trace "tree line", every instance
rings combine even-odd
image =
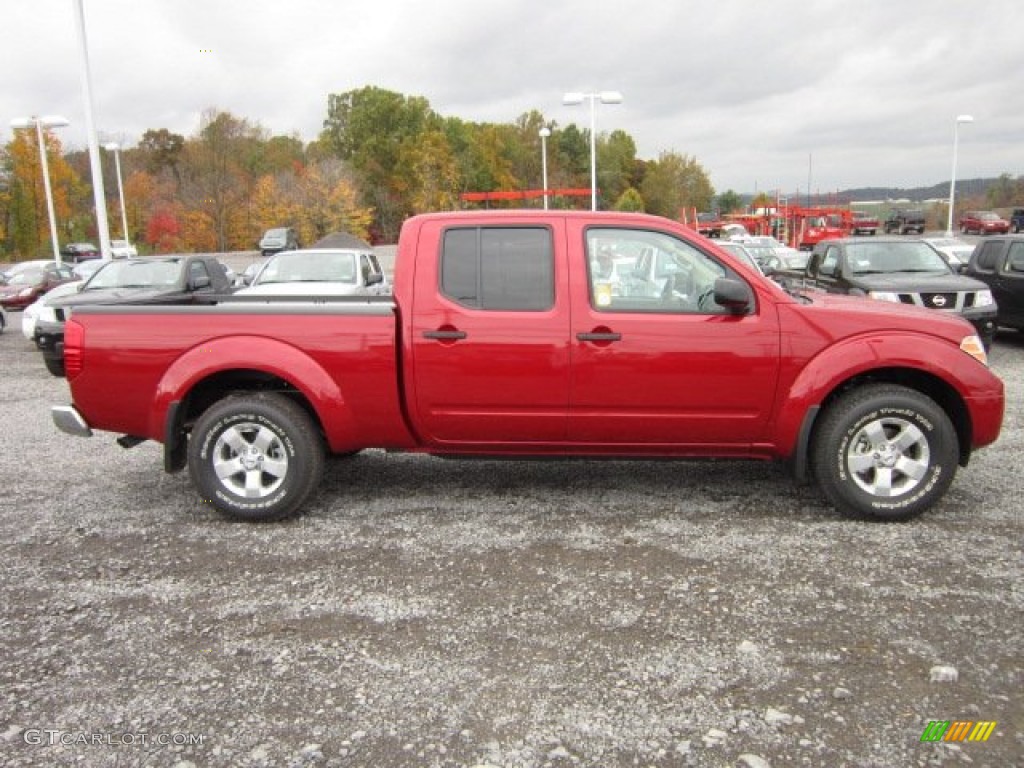
[[[295,135],[273,135],[259,124],[213,108],[203,113],[196,135],[185,137],[163,128],[146,130],[136,146],[121,151],[128,233],[122,233],[114,164],[105,149],[102,164],[112,238],[126,237],[146,252],[252,250],[264,229],[292,225],[305,245],[333,231],[346,231],[377,243],[395,242],[403,219],[417,213],[466,207],[461,193],[538,190],[542,185],[542,127],[551,131],[546,144],[549,189],[590,188],[590,134],[573,123],[561,126],[534,109],[510,123],[478,123],[438,114],[426,99],[371,86],[329,96],[321,135],[306,144]],[[601,208],[645,212],[677,219],[683,210],[731,212],[742,208],[743,198],[731,189],[717,196],[707,173],[695,157],[666,150],[653,160],[639,159],[633,138],[621,129],[596,136],[597,178]],[[48,218],[35,130],[18,130],[0,152],[0,260],[50,254]],[[64,151],[56,134],[47,130],[45,137],[59,241],[97,240],[88,154],[83,150]],[[987,193],[992,207],[1024,200],[1024,179],[1005,176]],[[554,208],[590,207],[589,197],[551,197]],[[513,206],[541,205],[537,200],[488,204]]]
[[[265,228],[293,225],[303,243],[310,244],[331,231],[346,231],[376,242],[395,242],[403,219],[417,213],[466,207],[460,196],[464,192],[537,190],[542,186],[541,127],[551,130],[546,142],[549,189],[590,188],[590,132],[571,123],[563,127],[534,110],[509,123],[477,123],[438,114],[425,99],[370,86],[330,96],[322,133],[307,144],[294,135],[272,135],[259,124],[213,108],[203,114],[197,134],[187,137],[162,128],[145,131],[137,145],[120,151],[129,240],[146,252],[251,250]],[[639,160],[634,140],[622,130],[596,136],[600,207],[648,212],[676,218],[682,208],[708,209],[715,193],[705,169],[693,157],[666,150],[655,160]],[[51,251],[44,187],[35,130],[18,130],[0,152],[0,250],[5,260],[43,255]],[[97,239],[88,155],[85,150],[64,151],[56,133],[44,131],[60,243]],[[113,157],[101,150],[111,238],[123,238]],[[551,197],[549,204],[554,208],[590,207],[589,197]],[[514,207],[541,203],[507,202]]]

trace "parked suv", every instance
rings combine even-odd
[[[299,249],[299,243],[294,229],[290,227],[268,229],[259,242],[259,249],[262,256],[268,256],[281,251]]]
[[[998,236],[985,241],[977,246],[967,266],[966,274],[987,284],[990,288],[998,308],[997,325],[1024,330],[1024,236]]]
[[[923,234],[925,229],[925,216],[922,210],[915,210],[893,209],[884,223],[884,230],[886,234],[897,233],[903,235],[911,233]]]
[[[1024,208],[1016,208],[1012,210],[1010,218],[1010,225],[1014,233],[1020,233],[1023,228],[1024,230]]]
[[[1008,234],[1010,226],[1009,222],[990,211],[969,211],[960,218],[960,231],[965,234],[975,232],[980,235],[997,234]]]

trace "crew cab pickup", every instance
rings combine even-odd
[[[987,368],[985,351],[973,328],[957,316],[828,294],[790,294],[679,222],[639,214],[509,210],[426,214],[405,221],[394,265],[394,296],[272,300],[227,297],[213,305],[83,307],[66,323],[65,363],[73,404],[53,407],[56,426],[77,436],[110,430],[126,448],[145,439],[163,442],[166,470],[188,469],[201,497],[228,516],[250,520],[278,519],[300,511],[316,491],[328,453],[347,454],[370,447],[454,457],[737,458],[785,460],[798,480],[814,479],[842,513],[890,520],[910,518],[937,503],[974,450],[998,439],[1004,407],[1003,383]],[[633,278],[613,284],[608,262],[635,266]]]
[[[895,209],[890,212],[884,223],[884,234],[899,234],[904,235],[913,233],[924,234],[926,222],[923,210],[915,210]]]
[[[991,291],[984,283],[957,273],[934,247],[923,241],[894,238],[877,238],[872,241],[843,239],[819,242],[806,266],[803,286],[831,292],[864,297],[958,314],[972,323],[986,347],[990,347],[995,333],[996,305]]]
[[[1024,236],[996,236],[978,245],[967,264],[966,274],[981,281],[990,287],[998,307],[996,324],[1024,331]]]

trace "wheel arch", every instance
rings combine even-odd
[[[819,419],[837,399],[850,390],[871,383],[900,384],[928,396],[946,413],[957,433],[959,465],[965,466],[969,460],[974,435],[969,408],[955,382],[959,366],[965,362],[977,365],[959,350],[950,350],[949,344],[926,337],[911,340],[904,337],[892,337],[902,353],[888,355],[873,346],[887,342],[877,337],[836,346],[831,353],[808,364],[783,396],[777,422],[777,449],[789,462],[794,475],[800,482],[808,479],[809,453]],[[915,353],[913,360],[906,357],[907,342],[912,342]],[[889,365],[878,365],[884,359],[900,361]]]
[[[170,366],[159,383],[151,419],[150,433],[162,437],[165,449],[165,467],[169,472],[184,468],[186,435],[189,428],[208,408],[228,395],[243,392],[272,391],[286,395],[306,411],[332,450],[339,450],[339,436],[355,434],[353,417],[337,382],[310,356],[292,346],[272,340],[231,338],[209,342],[185,352]]]

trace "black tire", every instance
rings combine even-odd
[[[63,358],[57,359],[52,359],[44,356],[44,362],[47,369],[50,374],[56,377],[65,377],[65,367]]]
[[[945,493],[954,478],[958,463],[957,435],[947,415],[934,401],[919,392],[899,385],[877,384],[860,387],[844,395],[829,407],[816,430],[811,452],[814,475],[826,496],[845,516],[886,521],[901,521],[915,517],[933,506]]]
[[[297,513],[320,483],[324,466],[324,453],[322,440],[309,415],[298,405],[283,395],[272,393],[248,393],[227,397],[210,407],[197,421],[189,439],[188,460],[190,476],[205,500],[225,515],[235,519],[256,522],[279,520]]]

